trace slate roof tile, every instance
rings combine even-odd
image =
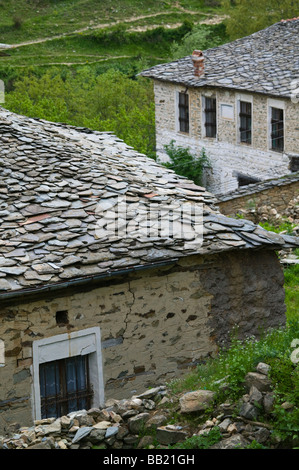
[[[142,76],[192,87],[221,87],[259,93],[268,94],[279,97],[291,97],[298,85],[299,55],[299,17],[291,20],[284,20],[251,35],[220,46],[203,51],[204,59],[204,75],[200,77],[195,77],[191,55],[168,63],[157,65],[140,73]],[[194,49],[198,49],[198,45],[194,44]]]
[[[216,253],[229,250],[266,247],[272,249],[299,245],[299,239],[269,233],[249,221],[228,218],[218,212],[215,196],[191,181],[158,164],[153,160],[135,151],[110,132],[98,132],[21,116],[0,108],[0,188],[6,191],[0,191],[0,300],[7,295],[60,285],[73,280],[111,274],[126,270],[173,260],[192,254]],[[203,223],[203,241],[194,245],[195,231]],[[203,212],[197,226],[190,208],[196,212],[202,206]],[[166,214],[172,214],[174,222],[172,234],[167,225]],[[120,232],[115,231],[115,223],[119,223]],[[124,208],[128,211],[125,217]]]

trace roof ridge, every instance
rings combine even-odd
[[[190,87],[201,87],[206,86],[233,89],[264,94],[276,97],[282,97],[291,98],[293,94],[292,84],[298,75],[299,59],[299,18],[287,20],[282,20],[252,34],[203,51],[204,59],[204,73],[199,77],[195,75],[192,59],[192,50],[189,55],[166,63],[159,64],[141,72],[140,75],[166,82],[174,83]],[[193,49],[198,49],[195,43]]]

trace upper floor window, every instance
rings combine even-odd
[[[207,137],[211,137],[215,138],[216,136],[217,129],[216,104],[216,98],[210,97],[204,97],[204,114],[205,136]]]
[[[284,148],[284,110],[280,108],[271,107],[271,122],[270,135],[271,149],[275,151],[282,152]]]
[[[179,101],[178,105],[179,111],[179,131],[182,132],[188,133],[189,131],[189,95],[186,93],[179,93]]]
[[[251,102],[244,101],[240,101],[239,104],[239,121],[240,125],[239,130],[240,142],[251,144],[252,142],[252,106]]]

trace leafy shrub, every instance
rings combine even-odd
[[[192,30],[185,35],[181,42],[173,42],[171,49],[171,55],[173,59],[178,59],[185,56],[192,54],[193,50],[196,49],[204,50],[210,48],[218,46],[224,42],[224,38],[217,35],[217,33],[213,27],[204,25],[197,25],[192,28]],[[218,29],[219,33],[221,31]]]
[[[200,157],[194,157],[190,152],[189,148],[185,148],[180,146],[175,146],[175,142],[173,139],[169,144],[164,146],[166,152],[170,159],[170,162],[163,163],[163,165],[175,171],[179,175],[184,176],[194,181],[195,184],[202,184],[202,179],[205,166],[206,167],[210,167],[210,163],[204,149],[202,151]]]
[[[222,436],[219,428],[216,426],[211,429],[211,430],[204,433],[200,435],[195,435],[187,439],[183,442],[169,447],[175,449],[207,449],[221,440]]]
[[[127,143],[138,151],[153,157],[155,156],[155,134],[153,89],[145,79],[139,78],[134,80],[122,73],[112,69],[98,75],[90,67],[82,67],[74,73],[67,71],[62,76],[61,70],[53,69],[41,75],[29,73],[15,81],[13,91],[6,94],[6,108],[14,112],[55,122],[62,122],[77,126],[88,127],[95,130],[113,132]]]
[[[283,221],[279,220],[277,222],[273,221],[260,222],[259,225],[263,228],[269,231],[272,231],[276,233],[280,233],[284,231],[286,231],[286,233],[290,235],[294,235],[293,229],[294,231],[295,224],[294,224],[287,220]]]
[[[19,16],[14,16],[13,19],[13,27],[16,29],[20,29],[22,27],[23,23],[23,21],[21,17]]]
[[[88,36],[98,42],[109,45],[114,44],[118,45],[121,44],[132,44],[148,42],[149,43],[159,43],[163,42],[168,43],[181,40],[186,34],[192,30],[193,23],[185,20],[182,25],[176,28],[167,29],[161,26],[141,32],[131,32],[127,30],[127,26],[123,24],[119,24],[113,27],[100,29],[92,33],[88,32]]]

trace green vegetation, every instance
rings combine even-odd
[[[261,227],[267,230],[277,233],[285,232],[289,235],[294,235],[293,228],[294,230],[295,225],[288,220],[283,221],[283,222],[279,219],[275,224],[275,221],[268,221],[260,223],[259,224]]]
[[[244,341],[238,340],[236,335],[232,338],[230,347],[221,351],[216,357],[208,359],[206,363],[198,366],[196,370],[188,374],[185,379],[172,381],[169,386],[175,396],[191,390],[204,389],[216,391],[216,403],[221,403],[226,400],[237,401],[245,391],[243,383],[247,373],[253,371],[259,362],[266,362],[271,366],[270,377],[274,386],[275,402],[274,410],[271,422],[275,434],[279,436],[282,440],[292,444],[293,440],[298,437],[299,425],[299,372],[298,365],[291,360],[291,355],[294,349],[291,344],[293,340],[299,338],[299,320],[297,311],[297,319],[288,322],[286,328],[276,329],[262,335],[260,339],[250,338]],[[294,406],[287,410],[281,407],[282,402],[287,402]],[[207,418],[206,414],[203,419]]]
[[[155,159],[155,133],[153,87],[151,82],[137,76],[141,70],[170,59],[174,44],[178,47],[183,39],[192,31],[195,24],[222,12],[219,3],[210,0],[173,2],[163,1],[121,0],[100,2],[96,0],[14,0],[0,0],[0,43],[12,44],[12,48],[2,50],[0,57],[0,77],[5,83],[5,107],[11,111],[30,116],[100,130],[112,131],[137,150]],[[205,41],[200,47],[212,45],[215,37],[224,42],[226,38],[224,26],[216,24],[214,26],[198,25],[196,31]]]
[[[174,449],[207,449],[214,444],[215,444],[221,440],[222,436],[221,432],[216,425],[214,428],[207,432],[199,436],[195,435],[187,439],[183,442],[169,447],[169,448]]]
[[[48,37],[62,33],[68,33],[85,28],[91,28],[97,25],[110,25],[127,18],[152,15],[169,11],[171,3],[161,0],[105,0],[105,2],[94,0],[47,0],[30,0],[26,1],[22,0],[1,0],[0,5],[1,18],[0,37],[1,42],[13,43],[25,40]],[[171,9],[172,12],[178,9]]]
[[[265,28],[283,19],[287,19],[299,16],[299,7],[298,2],[291,0],[222,0],[222,5],[229,17],[225,22],[227,28],[227,32],[231,40],[249,35],[255,32]]]
[[[284,273],[285,277],[285,301],[287,309],[287,315],[289,319],[298,319],[299,313],[299,265],[292,265],[285,269]],[[297,252],[297,257],[299,254]]]
[[[221,350],[217,356],[209,359],[187,375],[182,379],[172,381],[169,385],[175,397],[190,390],[203,389],[216,391],[216,404],[226,400],[237,401],[244,392],[244,380],[247,373],[255,370],[256,365],[260,362],[264,362],[270,365],[270,376],[273,386],[275,400],[274,409],[270,423],[273,428],[273,433],[287,446],[292,447],[299,437],[299,370],[296,351],[299,339],[299,265],[291,265],[284,270],[287,324],[285,328],[278,328],[265,332],[261,331],[260,340],[253,337],[242,341],[238,339],[238,329],[233,332],[230,346]],[[292,233],[294,225],[287,221],[282,223],[278,224],[266,223],[261,224],[264,228],[278,232],[285,231]],[[256,442],[252,442],[249,449],[266,448]],[[205,420],[209,415],[210,409],[201,419]],[[290,405],[286,408],[280,405],[286,402]],[[295,249],[293,253],[299,255],[299,249]]]
[[[228,39],[226,35],[225,28],[223,24],[217,26],[212,27],[200,25],[195,25],[190,32],[187,33],[179,43],[174,40],[174,41],[171,47],[171,55],[173,59],[178,59],[185,56],[190,55],[195,48],[198,49],[203,50],[221,45],[224,41]]]
[[[193,156],[190,152],[189,148],[185,148],[180,146],[176,146],[173,139],[169,144],[164,146],[167,154],[170,159],[170,162],[162,163],[164,166],[173,170],[178,174],[186,177],[194,181],[198,185],[202,184],[202,180],[203,172],[205,167],[210,167],[210,163],[204,149],[202,150],[199,158]]]
[[[299,265],[291,265],[284,269],[285,289],[285,302],[287,310],[287,316],[289,320],[298,319],[299,313]],[[264,228],[264,229],[272,231],[276,233],[285,233],[289,235],[295,235],[294,230],[295,224],[290,222],[288,219],[283,220],[279,219],[276,221],[269,221],[258,224]],[[299,258],[299,249],[295,249],[294,253]]]
[[[158,25],[172,25],[188,19],[194,22],[202,19],[203,15],[208,18],[212,17],[215,13],[222,12],[219,3],[202,1],[181,1],[175,2],[160,0],[107,0],[103,2],[96,0],[26,0],[0,0],[0,42],[7,43],[16,43],[31,40],[56,36],[60,34],[71,34],[75,32],[91,30],[115,25],[119,22],[125,22],[131,26]]]
[[[43,74],[39,77],[29,73],[15,82],[13,91],[6,95],[6,107],[12,111],[32,117],[37,117],[55,122],[63,122],[78,126],[82,126],[101,131],[112,131],[129,145],[134,145],[135,149],[152,157],[155,148],[154,115],[154,103],[152,87],[149,87],[147,81],[141,78],[133,80],[117,70],[111,70],[98,75],[88,67],[82,67],[74,74],[68,70],[62,74],[59,68]]]
[[[167,60],[169,56],[171,45],[174,40],[179,41],[192,29],[193,23],[184,21],[181,26],[171,29],[160,27],[139,32],[129,31],[124,23],[108,28],[99,29],[89,32],[83,32],[58,38],[48,41],[35,43],[7,50],[8,55],[3,57],[0,63],[1,68],[9,66],[25,67],[34,66],[69,65],[91,64],[105,62],[118,61],[124,58],[133,63],[139,63],[140,59],[148,61],[150,65]]]

